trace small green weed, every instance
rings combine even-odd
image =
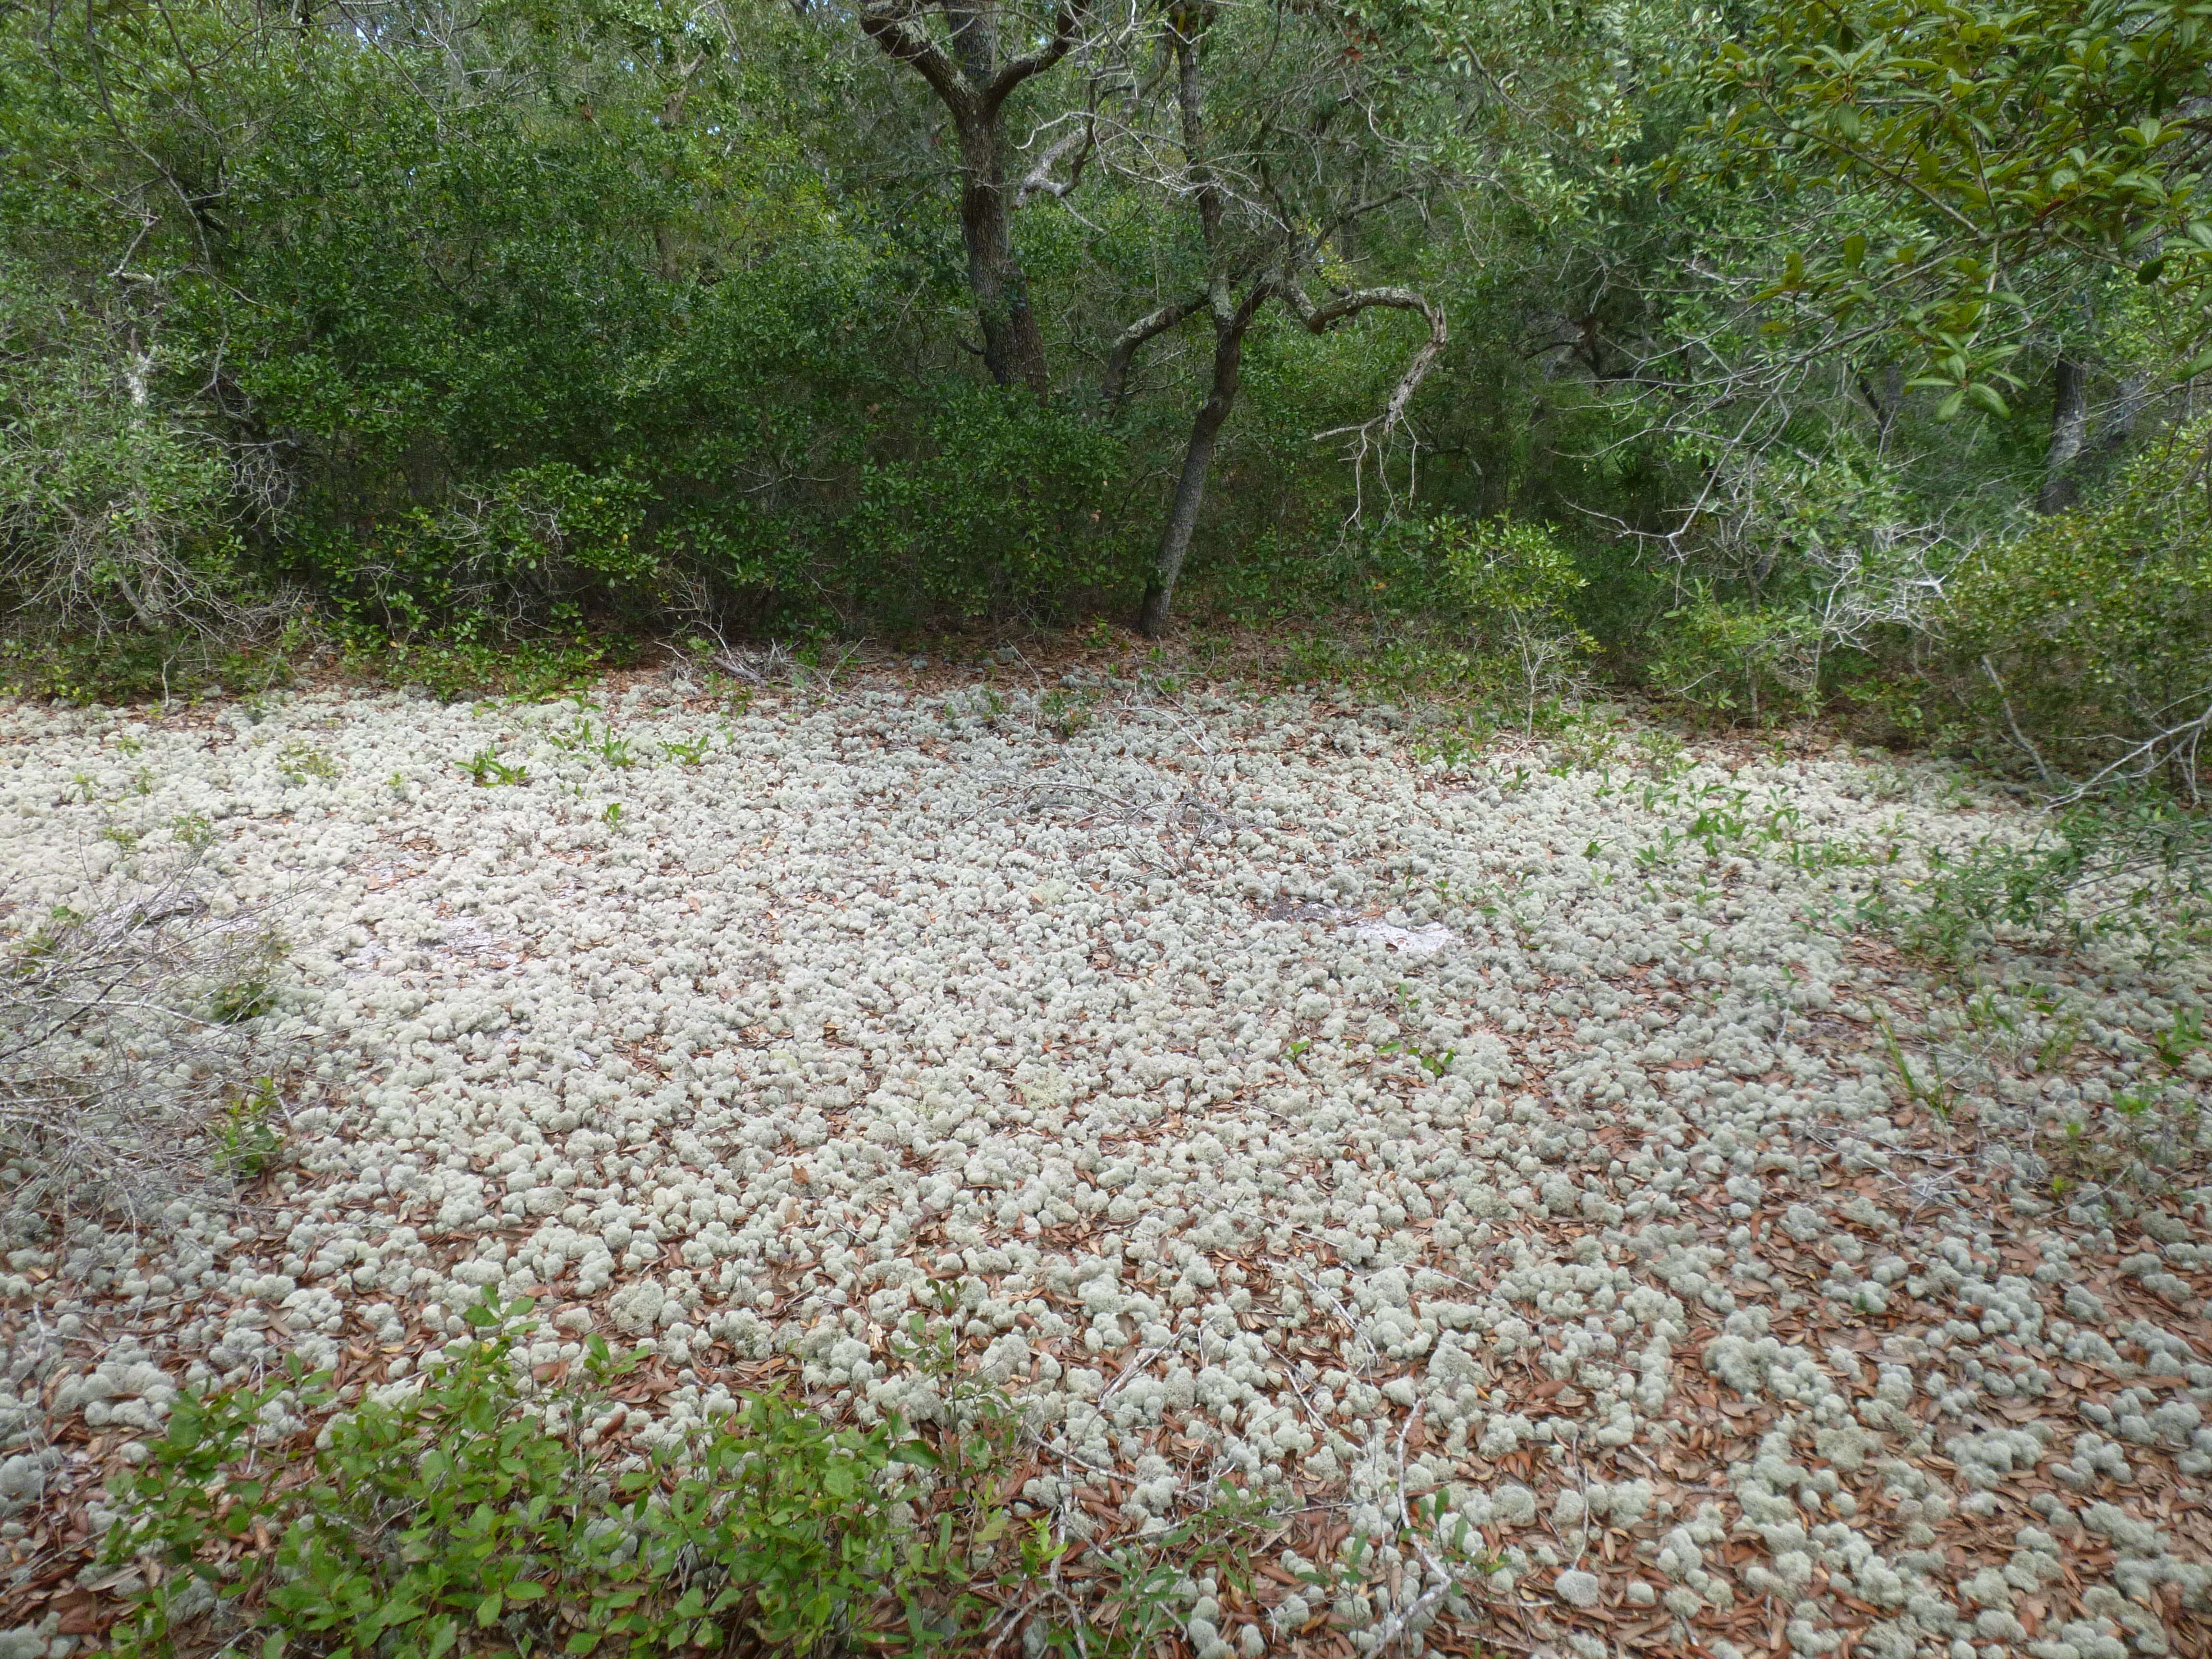
[[[1038,702],[1038,715],[1044,727],[1063,741],[1069,740],[1094,723],[1098,694],[1094,689],[1073,692],[1057,688],[1044,693]]]
[[[285,744],[278,755],[279,771],[289,783],[297,786],[305,784],[311,780],[331,781],[341,775],[342,769],[335,760],[302,738],[295,738]]]
[[[215,1163],[220,1171],[241,1183],[257,1179],[276,1164],[284,1146],[283,1102],[272,1077],[258,1079],[251,1092],[233,1102],[216,1122],[212,1133]]]
[[[2047,1073],[2063,1066],[2078,1044],[2081,1031],[2080,1017],[2068,1017],[2054,1022],[2039,1046],[2035,1058],[2038,1073]]]
[[[1432,729],[1416,739],[1411,746],[1411,754],[1417,764],[1425,767],[1433,764],[1447,775],[1463,773],[1494,738],[1496,728],[1484,721],[1468,720],[1454,726]]]
[[[273,931],[264,933],[254,944],[235,976],[214,988],[208,995],[208,1018],[216,1024],[238,1024],[259,1017],[275,1006],[276,968],[289,952],[289,942]]]
[[[1925,1076],[1915,1071],[1891,1022],[1886,1017],[1877,1017],[1875,1022],[1893,1069],[1909,1098],[1924,1106],[1941,1121],[1948,1124],[1958,1103],[1953,1085],[1931,1061]]]
[[[945,726],[956,734],[970,725],[993,729],[1006,714],[1008,706],[1005,696],[993,687],[986,685],[948,697],[942,706],[941,717]]]
[[[458,763],[471,777],[476,787],[485,787],[527,785],[528,778],[526,767],[520,764],[510,765],[500,760],[492,750],[486,748],[478,751],[467,760]]]
[[[662,740],[659,745],[665,757],[686,766],[696,767],[702,764],[710,750],[711,738],[702,735],[693,738]]]
[[[1433,1078],[1441,1079],[1448,1071],[1456,1054],[1456,1049],[1446,1049],[1436,1054],[1425,1052],[1412,1042],[1390,1042],[1376,1046],[1377,1056],[1402,1054],[1413,1060]]]
[[[2169,1025],[2155,1033],[2152,1042],[2160,1057],[2169,1069],[2178,1070],[2185,1066],[2191,1058],[2207,1046],[2208,1037],[2203,1023],[2203,1011],[2194,1006],[2179,1010]]]
[[[347,653],[348,665],[394,685],[419,684],[442,702],[454,702],[473,696],[511,696],[538,701],[559,695],[596,677],[624,652],[624,641],[587,646],[568,646],[510,641],[496,644],[436,641],[396,641],[379,630],[363,629]]]
[[[550,742],[564,750],[588,754],[618,770],[628,770],[637,763],[629,738],[617,735],[611,721],[595,725],[586,712],[598,708],[578,694],[572,698],[578,709],[578,717],[568,728],[551,734]]]

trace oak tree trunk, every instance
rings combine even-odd
[[[2055,363],[2053,414],[2043,483],[2036,501],[2036,511],[2045,515],[2058,513],[2074,506],[2080,489],[2072,467],[2083,446],[2087,418],[2087,374],[2083,364],[2063,355]]]
[[[1026,276],[1013,250],[1003,131],[994,111],[990,118],[963,120],[959,125],[962,170],[960,214],[971,292],[976,308],[986,368],[999,386],[1025,385],[1041,399],[1050,394],[1048,358],[1038,321],[1029,301]]]
[[[1240,380],[1243,343],[1254,310],[1248,306],[1226,320],[1217,319],[1217,339],[1210,392],[1194,418],[1170,513],[1139,613],[1139,629],[1150,638],[1164,633],[1175,591],[1202,503],[1218,435],[1233,408]]]

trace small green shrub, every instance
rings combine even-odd
[[[343,1656],[663,1653],[684,1648],[799,1655],[858,1650],[969,1652],[994,1635],[1029,1652],[1097,1658],[1146,1653],[1187,1619],[1191,1573],[1206,1571],[1250,1595],[1257,1547],[1281,1532],[1264,1503],[1237,1492],[1163,1532],[1101,1544],[1076,1562],[1042,1517],[1018,1519],[1009,1501],[1028,1456],[1023,1420],[985,1386],[959,1374],[944,1344],[917,1343],[908,1356],[941,1367],[946,1425],[927,1437],[893,1417],[869,1427],[835,1427],[777,1392],[753,1395],[679,1447],[641,1455],[607,1428],[626,1376],[645,1361],[591,1340],[578,1373],[557,1384],[534,1382],[522,1344],[532,1327],[526,1300],[500,1306],[489,1292],[466,1316],[477,1330],[409,1385],[379,1390],[345,1410],[327,1372],[181,1399],[143,1465],[118,1480],[119,1517],[102,1545],[108,1565],[137,1565],[144,1580],[108,1639],[114,1659],[151,1659],[225,1643],[230,1650]]]
[[[1575,596],[1586,584],[1570,552],[1547,527],[1501,516],[1476,522],[1446,513],[1425,520],[1401,521],[1376,533],[1377,557],[1389,566],[1432,569],[1443,608],[1462,623],[1474,651],[1462,662],[1486,693],[1510,708],[1525,732],[1532,735],[1540,723],[1554,724],[1580,697],[1599,647],[1575,623],[1572,609]]]
[[[272,1480],[263,1424],[275,1413],[331,1407],[331,1378],[320,1374],[181,1401],[144,1467],[121,1483],[125,1515],[106,1545],[112,1563],[147,1557],[164,1569],[111,1638],[117,1656],[174,1653],[181,1630],[215,1601],[268,1638],[264,1650],[355,1654],[661,1651],[742,1632],[773,1649],[803,1651],[915,1603],[915,1586],[938,1565],[928,1542],[901,1535],[893,1517],[932,1454],[894,1421],[868,1431],[830,1429],[775,1395],[752,1396],[678,1468],[670,1459],[629,1460],[549,1428],[526,1402],[509,1344],[529,1305],[470,1310],[483,1335],[429,1373],[420,1389],[331,1419],[326,1443]],[[603,1389],[631,1366],[594,1341],[586,1370],[592,1388]],[[560,1397],[553,1411],[572,1421],[593,1402],[587,1389]]]
[[[289,683],[294,672],[282,649],[233,647],[196,634],[119,628],[102,636],[12,637],[0,641],[0,689],[12,695],[53,698],[80,706],[150,703],[191,699],[231,691],[251,695]]]
[[[627,641],[617,635],[588,645],[509,639],[495,643],[441,638],[397,641],[365,628],[348,631],[348,667],[395,686],[420,685],[441,702],[453,702],[473,696],[505,696],[538,701],[558,696],[592,681],[608,667],[620,665],[629,654]]]
[[[296,786],[312,780],[330,781],[341,775],[342,769],[333,758],[303,738],[296,738],[287,742],[279,756],[279,770],[287,780]]]
[[[283,1103],[274,1078],[264,1076],[256,1080],[250,1091],[234,1100],[216,1120],[212,1131],[214,1161],[219,1171],[240,1182],[255,1181],[276,1164],[283,1151]]]
[[[1729,723],[1741,716],[1754,723],[1804,712],[1817,696],[1820,652],[1818,624],[1805,612],[1722,601],[1699,583],[1680,605],[1667,612],[1644,671],[1649,684],[1667,700],[1711,723]]]
[[[2002,932],[2048,948],[2080,946],[2094,937],[2136,939],[2146,957],[2154,958],[2206,940],[2212,919],[2212,823],[2158,791],[2084,799],[2048,817],[2039,836],[2025,847],[1984,842],[1954,858],[1936,853],[1929,877],[1906,892],[1882,884],[1864,902],[1863,919],[1897,935],[1907,948],[1934,961],[1960,966],[1988,952]]]
[[[1073,691],[1057,688],[1044,693],[1038,701],[1038,715],[1044,727],[1063,741],[1068,741],[1094,723],[1099,695],[1095,690]]]
[[[477,787],[520,787],[528,784],[527,766],[503,763],[492,750],[487,748],[478,750],[466,760],[458,763],[469,775]]]
[[[209,989],[208,1018],[214,1024],[239,1025],[263,1015],[275,1005],[276,969],[290,951],[289,942],[272,929],[261,933],[232,962],[230,973]]]
[[[2212,441],[2212,421],[2203,421],[2141,457],[2098,504],[2045,520],[2026,534],[1984,545],[1953,575],[1947,633],[1953,688],[1990,752],[2008,752],[2051,781],[2083,777],[2109,766],[2125,776],[2148,776],[2162,769],[2175,793],[2196,800],[2205,720],[2212,718],[2212,507],[2208,507],[2202,451]]]

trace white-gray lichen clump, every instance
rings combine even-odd
[[[1255,1655],[1332,1628],[1363,1652],[1466,1610],[1593,1659],[1630,1640],[1746,1652],[2097,1659],[2180,1651],[2212,1626],[2207,1202],[2186,1115],[2164,1188],[2052,1190],[2048,1147],[2066,1128],[2116,1142],[2157,1070],[2149,1039],[2206,994],[2190,971],[2093,957],[2012,989],[1946,1126],[1905,1086],[1881,1032],[1904,1031],[1923,1067],[1966,1052],[1966,1000],[1851,926],[1862,897],[2015,822],[1936,766],[1693,750],[1675,765],[1522,752],[1452,773],[1418,758],[1388,709],[1357,715],[1301,697],[1156,699],[1104,686],[1092,724],[1063,738],[1024,694],[946,702],[887,681],[726,713],[656,680],[604,696],[635,765],[576,742],[568,705],[475,709],[393,696],[316,693],[169,722],[21,707],[0,714],[0,830],[18,904],[52,905],[202,820],[228,904],[278,904],[293,945],[268,1037],[305,1058],[288,1130],[295,1162],[255,1205],[177,1200],[156,1224],[19,1238],[0,1277],[13,1349],[0,1404],[0,1531],[17,1540],[44,1493],[134,1455],[183,1386],[252,1377],[283,1348],[396,1383],[453,1335],[483,1290],[540,1300],[535,1364],[575,1358],[586,1334],[652,1344],[675,1386],[586,1432],[677,1437],[778,1361],[828,1410],[930,1416],[935,1384],[894,1340],[916,1310],[949,1326],[963,1363],[1024,1401],[1042,1443],[1023,1504],[1070,1532],[1160,1530],[1227,1481],[1336,1507],[1370,1588],[1235,1610],[1193,1583],[1192,1650]],[[1480,1536],[1488,1574],[1407,1620],[1431,1571],[1401,1500],[1437,1490]],[[461,763],[489,749],[527,781],[481,787]],[[2201,1104],[2207,1068],[2191,1061],[2160,1086]],[[33,1626],[8,1652],[68,1651],[69,1638]]]

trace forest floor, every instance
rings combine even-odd
[[[1027,1403],[1036,1433],[1020,1504],[1080,1537],[1143,1534],[1235,1483],[1279,1495],[1287,1565],[1362,1554],[1370,1582],[1317,1603],[1280,1563],[1194,1621],[1193,1647],[1321,1656],[1362,1650],[1433,1571],[1407,1501],[1434,1493],[1459,1517],[1472,1611],[1428,1627],[1431,1651],[1766,1653],[2098,1659],[2212,1652],[2212,1197],[2198,1115],[2212,1067],[2187,1039],[2209,991],[2202,963],[2150,967],[2110,940],[2066,956],[1992,940],[1972,975],[1917,963],[1863,921],[1876,894],[1908,903],[1936,854],[2031,833],[2020,808],[1958,770],[1823,744],[1697,740],[1627,725],[1463,750],[1380,705],[1144,684],[1096,673],[935,678],[882,664],[829,684],[731,696],[668,670],[607,683],[592,702],[478,707],[337,689],[174,712],[0,710],[0,854],[15,906],[85,902],[203,824],[226,894],[273,915],[292,943],[279,1002],[255,1042],[286,1079],[287,1161],[232,1203],[186,1196],[128,1226],[85,1218],[9,1253],[1,1276],[6,1654],[58,1653],[100,1624],[114,1577],[82,1571],[108,1474],[136,1457],[179,1385],[254,1378],[285,1348],[367,1385],[401,1380],[452,1336],[483,1290],[538,1299],[537,1365],[559,1370],[592,1331],[656,1351],[622,1433],[665,1444],[743,1389],[784,1379],[831,1413],[931,1414],[939,1379],[896,1340],[917,1310],[953,1332],[959,1362]]]

